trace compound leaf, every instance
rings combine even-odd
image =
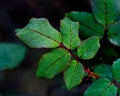
[[[107,79],[102,78],[96,81],[85,91],[84,96],[117,96],[117,88],[113,85],[115,84],[111,84],[113,83]]]
[[[61,21],[61,25],[60,30],[62,34],[63,42],[63,43],[67,48],[72,50],[78,47],[79,46],[81,41],[80,42],[78,31],[79,33],[79,22],[76,22],[72,21],[67,17],[66,17]]]
[[[66,50],[62,48],[59,48],[55,49],[51,51],[50,52],[45,54],[45,56],[44,54],[39,62],[38,71],[37,69],[37,74],[35,74],[39,77],[45,77],[51,79],[52,78],[59,73],[65,70],[68,65],[68,62],[70,62],[71,57],[70,53]]]
[[[54,48],[59,46],[62,41],[60,32],[59,32],[51,26],[47,19],[43,18],[38,19],[34,18],[32,18],[29,22],[27,26],[21,29],[16,29],[16,33],[17,31],[16,35],[30,47],[35,48]]]
[[[80,30],[79,28],[80,32],[80,37],[85,38],[87,38],[93,36],[97,36],[101,38],[103,37],[104,31],[104,27],[96,21],[94,17],[91,13],[85,12],[71,11],[73,12],[71,12],[65,15],[68,17],[72,20],[77,21],[81,22],[80,23]]]
[[[74,60],[70,62],[70,66],[64,73],[64,80],[68,89],[70,89],[80,84],[81,83],[84,76],[84,68],[81,63],[80,63],[75,60]]]
[[[77,52],[78,56],[82,59],[89,59],[93,58],[96,54],[99,48],[100,48],[99,39],[99,38],[95,36],[93,37],[92,37],[88,39],[83,41],[78,48]]]
[[[0,43],[0,71],[7,69],[11,69],[17,67],[15,66],[19,66],[17,65],[24,59],[26,51],[26,47],[18,44],[8,43]]]
[[[120,30],[119,32],[120,28],[120,22],[116,22],[118,23],[113,24],[109,27],[108,34],[107,33],[109,41],[115,45],[118,46],[120,46]]]
[[[105,78],[107,78],[111,80],[113,79],[112,68],[113,67],[107,64],[99,64],[94,70],[95,73],[99,75],[98,76]]]
[[[119,59],[115,61],[114,60],[112,67],[114,79],[120,79],[120,59]]]
[[[118,14],[117,13],[116,2],[115,4],[116,0],[90,0],[92,8],[93,14],[94,14],[96,19],[99,23],[104,25],[113,23],[116,18]]]

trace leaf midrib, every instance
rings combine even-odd
[[[68,22],[70,26],[70,49],[72,49],[71,43],[72,41],[71,42],[72,36],[71,37],[72,33],[72,26],[69,20],[68,21]]]
[[[70,86],[71,87],[72,82],[74,78],[73,79],[74,75],[74,72],[75,74],[77,63],[74,68],[73,73],[71,77]]]
[[[46,68],[42,71],[44,73],[45,70],[46,72],[49,68],[55,64],[57,63],[55,62],[57,62],[62,58],[70,52],[67,52],[64,54],[52,63]]]
[[[104,89],[104,91],[103,89],[101,93],[100,96],[104,96],[102,94],[113,84],[111,83],[107,85]]]
[[[84,24],[85,23],[81,23],[79,20],[80,24],[81,24],[89,29],[94,30],[92,31],[99,33],[97,34],[104,35],[101,33],[97,31],[99,30],[96,30],[93,28],[89,26]],[[96,24],[97,24],[97,23],[96,22]]]
[[[43,36],[48,38],[49,39],[53,40],[55,42],[60,44],[61,43],[47,35],[40,32],[36,30],[28,28],[28,30],[30,30],[34,31],[34,32],[39,34]]]
[[[84,56],[82,55],[88,50],[89,46],[87,46],[88,47],[85,47],[84,51],[83,49],[81,56],[80,54],[80,58]],[[80,44],[80,46],[84,45],[82,44],[88,42],[85,40]]]

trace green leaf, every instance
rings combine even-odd
[[[87,38],[93,36],[97,36],[101,38],[103,37],[104,31],[104,27],[98,23],[96,21],[94,17],[91,13],[85,12],[80,12],[76,11],[78,12],[73,11],[65,15],[67,16],[71,19],[75,21],[79,21],[80,23],[80,36],[84,38]]]
[[[94,14],[96,19],[99,23],[104,25],[113,23],[117,16],[118,15],[116,7],[116,2],[115,4],[116,0],[90,0],[92,8],[93,14]]]
[[[84,76],[84,68],[81,63],[80,63],[75,60],[73,60],[72,62],[71,60],[70,66],[64,73],[64,80],[68,89],[70,89],[80,84],[81,83]]]
[[[117,96],[117,88],[113,85],[115,84],[111,84],[113,83],[107,79],[102,78],[96,81],[85,91],[84,96]]]
[[[18,44],[8,43],[0,43],[0,71],[7,69],[11,69],[16,67],[17,65],[18,67],[18,63],[19,65],[24,58],[25,58],[26,49],[27,48],[23,46]]]
[[[99,64],[94,70],[95,73],[99,75],[98,76],[105,78],[107,78],[111,80],[113,79],[112,68],[110,65],[104,64]]]
[[[38,71],[37,69],[37,74],[35,74],[39,77],[45,77],[51,79],[52,78],[59,73],[65,70],[68,65],[68,62],[70,62],[71,57],[70,53],[66,50],[62,48],[59,48],[55,49],[51,51],[50,52],[45,54],[45,56],[44,54],[39,62]]]
[[[37,18],[32,18],[29,22],[27,26],[21,29],[16,29],[16,33],[17,31],[16,35],[30,47],[33,48],[54,48],[59,46],[62,41],[60,32],[59,32],[51,26],[49,22],[45,18],[35,19]]]
[[[120,46],[120,22],[116,22],[118,23],[112,24],[109,28],[108,33],[107,33],[109,41],[115,45],[118,46]]]
[[[117,21],[120,16],[120,0],[115,0],[114,4],[115,2],[115,7],[117,16],[116,21]]]
[[[114,79],[120,79],[120,59],[119,59],[115,61],[114,60],[112,67]]]
[[[94,57],[99,49],[100,48],[99,39],[99,38],[95,36],[93,37],[92,37],[83,41],[78,48],[77,52],[79,57],[82,59],[90,59]]]
[[[62,34],[63,42],[63,43],[67,48],[72,50],[78,47],[79,46],[81,41],[80,42],[78,31],[79,33],[79,23],[77,22],[72,21],[68,18],[66,17],[61,21],[61,25],[60,30]]]

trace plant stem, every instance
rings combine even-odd
[[[71,50],[66,47],[61,43],[59,47],[63,48],[69,52],[73,58],[77,60],[77,62],[80,62],[79,57],[73,54],[75,53],[71,52],[73,51]],[[91,69],[87,68],[84,67],[84,71],[89,75],[87,76],[91,77],[95,78],[96,79],[101,77],[99,76],[95,73],[89,70]]]
[[[65,47],[61,42],[60,47],[65,49],[70,53],[73,58],[77,60],[78,63],[79,61],[79,57],[75,55],[74,55],[72,51],[66,47]]]
[[[113,83],[113,84],[119,88],[120,88],[120,84],[115,80],[111,82]]]
[[[101,77],[99,76],[95,73],[90,71],[90,69],[88,68],[84,68],[84,71],[89,75],[87,76],[91,77],[95,78],[96,79]]]

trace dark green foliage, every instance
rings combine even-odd
[[[80,36],[84,38],[92,36],[97,36],[101,38],[102,38],[104,34],[107,34],[108,38],[109,41],[115,45],[120,46],[120,40],[119,36],[120,38],[119,27],[120,29],[119,24],[120,26],[119,21],[119,19],[116,23],[116,19],[118,18],[119,11],[120,13],[120,7],[119,9],[118,3],[120,0],[90,0],[91,5],[93,13],[93,14],[85,12],[77,12],[79,11],[75,12],[73,11],[71,12],[66,14],[67,18],[68,17],[72,19],[70,20],[79,21],[81,25],[80,30],[80,34],[83,36]]]
[[[120,20],[119,22],[115,22],[117,23],[111,25],[110,27],[109,25],[108,35],[107,33],[109,41],[115,45],[118,46],[120,46]]]
[[[116,60],[114,63],[113,61],[113,67],[112,65],[113,71],[113,75],[115,79],[119,80],[120,78],[120,59]]]
[[[113,62],[113,60],[114,60],[119,57],[119,54],[115,51],[115,46],[120,46],[120,31],[119,33],[120,27],[119,15],[120,9],[119,4],[118,4],[120,0],[90,0],[91,7],[92,9],[92,13],[84,12],[76,12],[72,11],[72,12],[66,14],[66,17],[63,18],[60,23],[60,32],[53,28],[46,18],[32,18],[28,24],[28,25],[23,28],[19,29],[16,29],[16,35],[31,48],[54,48],[49,52],[43,55],[40,60],[39,63],[36,75],[38,76],[36,77],[44,77],[50,79],[57,75],[58,74],[63,72],[64,78],[65,83],[68,89],[71,89],[80,84],[84,79],[85,81],[84,77],[92,77],[95,79],[92,85],[85,91],[84,96],[117,96],[117,87],[119,87],[120,89],[119,79],[120,81],[120,59],[117,60]],[[108,40],[113,44],[110,44],[106,46],[102,43],[108,43],[107,40]],[[92,62],[92,59],[91,61],[89,60],[93,58],[97,61]],[[85,68],[86,65],[91,68]],[[94,69],[93,73],[90,69]],[[100,48],[100,52],[98,52],[99,50]]]
[[[102,78],[96,81],[85,91],[84,96],[117,96],[117,89],[112,83],[112,82],[107,79]]]
[[[11,69],[17,67],[15,66],[19,66],[17,65],[24,59],[26,51],[26,47],[24,46],[12,43],[0,43],[0,71],[7,69]]]
[[[65,15],[68,17],[72,20],[77,21],[81,22],[80,23],[80,30],[79,28],[80,32],[80,37],[85,38],[87,38],[91,36],[95,36],[94,35],[99,37],[102,38],[104,33],[104,28],[101,24],[97,23],[97,22],[94,17],[93,14],[86,12],[77,12],[79,11],[75,12],[73,11]]]
[[[100,76],[101,77],[106,78],[112,80],[113,78],[112,70],[112,66],[111,66],[107,64],[99,64],[99,65],[95,67],[94,72]]]
[[[90,0],[93,13],[97,21],[101,24],[105,26],[107,25],[105,24],[109,24],[113,23],[116,18],[117,14],[116,3],[115,4],[116,0]]]

